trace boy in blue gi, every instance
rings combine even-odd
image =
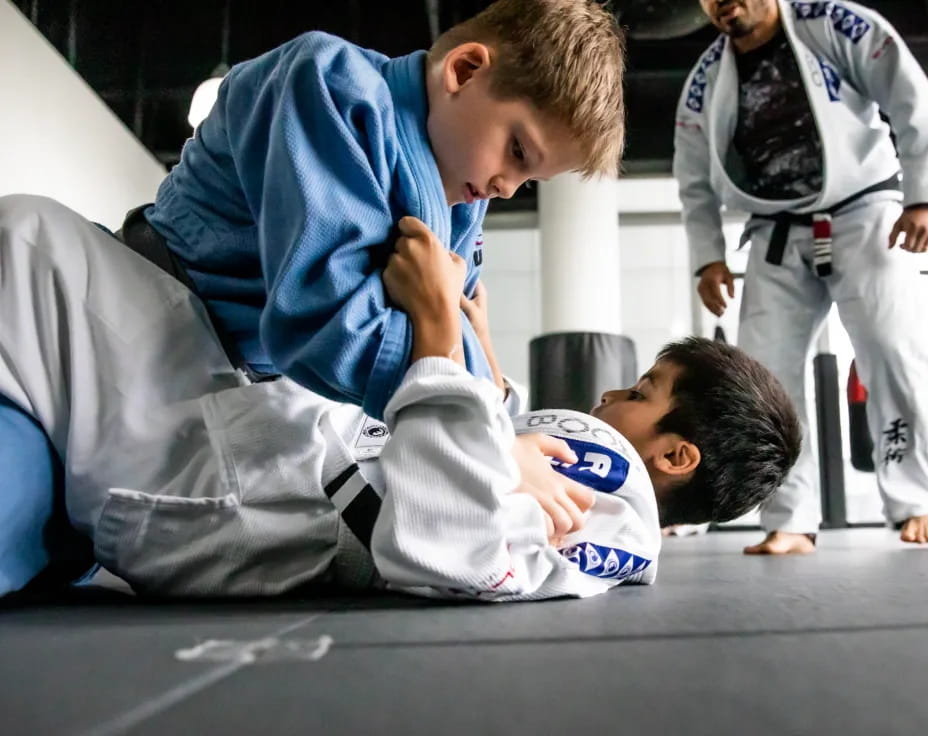
[[[466,293],[472,293],[479,274],[481,229],[488,198],[511,196],[526,180],[547,178],[567,170],[616,175],[622,146],[622,38],[611,14],[587,0],[500,0],[476,17],[446,32],[429,51],[392,59],[322,33],[308,33],[256,59],[233,68],[220,89],[216,105],[184,149],[181,161],[166,179],[144,217],[167,244],[209,308],[214,321],[254,372],[282,373],[323,396],[360,405],[378,419],[408,366],[411,341],[407,316],[389,307],[377,272],[391,251],[399,218],[410,214],[424,222],[445,246],[469,262]],[[464,347],[469,371],[492,379],[488,362],[468,325]]]
[[[153,205],[130,214],[121,234],[128,246],[198,293],[232,363],[253,375],[282,373],[323,396],[361,405],[370,416],[379,417],[408,367],[412,340],[406,315],[390,307],[379,276],[396,238],[395,225],[404,215],[418,216],[448,248],[468,261],[467,294],[473,293],[479,274],[481,224],[489,197],[509,197],[523,182],[575,169],[589,175],[617,173],[623,138],[623,40],[612,15],[588,0],[500,0],[478,16],[447,31],[429,51],[391,59],[322,33],[308,33],[254,60],[235,66],[221,87],[216,106],[185,147],[181,161],[164,182]],[[66,458],[73,441],[95,431],[62,404],[66,393],[51,385],[58,373],[44,368],[50,357],[40,342],[28,359],[0,356],[0,411],[17,430],[0,439],[3,454],[15,465],[48,471],[7,475],[0,499],[0,539],[21,537],[6,534],[7,517],[39,529],[46,521],[54,459],[42,454],[45,432],[58,458]],[[0,593],[20,587],[47,559],[41,548],[5,552],[0,573]],[[468,371],[500,383],[468,322],[464,320],[464,353]],[[104,365],[93,355],[84,366],[68,366],[69,381],[84,374],[92,385],[78,403],[92,408],[101,388],[112,390],[89,365]],[[132,365],[132,347],[112,356],[103,372]],[[194,346],[184,355],[179,344],[170,346],[172,362],[201,360]],[[138,307],[138,334],[144,335],[143,310]],[[102,411],[82,416],[103,422]],[[19,413],[35,419],[38,424],[22,423]],[[24,322],[9,329],[32,329]]]

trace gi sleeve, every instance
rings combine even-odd
[[[602,565],[583,571],[574,543],[564,554],[547,543],[543,513],[538,503],[529,495],[513,492],[519,482],[519,471],[509,452],[515,435],[495,385],[474,379],[453,362],[439,357],[416,361],[387,407],[386,420],[392,435],[380,458],[386,491],[371,539],[371,550],[378,572],[391,586],[421,595],[499,601],[529,600],[565,596],[583,597],[598,594],[633,576],[630,567],[623,576],[604,574]],[[613,518],[603,520],[618,545],[626,534],[644,524],[627,502],[617,496],[602,508]]]
[[[896,138],[896,145],[903,172],[904,205],[928,202],[928,80],[920,65],[892,25],[876,11],[847,1],[841,28],[851,29],[847,33],[831,25],[830,35],[845,69],[849,81],[866,96],[876,102],[888,117]]]
[[[725,246],[721,217],[721,202],[711,186],[711,163],[703,96],[695,97],[690,93],[696,84],[704,84],[705,80],[696,80],[697,75],[705,75],[705,71],[698,66],[690,75],[685,85],[678,104],[675,123],[673,169],[673,174],[678,183],[680,200],[682,204],[682,218],[690,250],[691,266],[697,275],[708,263],[725,260]]]
[[[326,34],[311,33],[232,70],[223,86],[215,114],[203,124],[203,139],[223,134],[258,232],[261,264],[267,298],[260,317],[260,341],[278,370],[324,397],[362,405],[368,415],[378,418],[407,369],[412,343],[407,315],[390,307],[380,278],[395,239],[391,199],[398,154],[398,138],[390,91],[373,56]],[[463,332],[469,369],[485,364],[485,357],[469,324]]]

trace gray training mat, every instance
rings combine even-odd
[[[106,736],[117,734],[300,734],[622,734],[881,735],[922,733],[928,720],[928,550],[900,543],[896,533],[881,528],[822,532],[817,553],[808,557],[760,558],[741,555],[742,545],[760,540],[761,532],[720,532],[701,537],[667,539],[656,586],[619,588],[595,599],[502,605],[438,603],[390,595],[361,597],[321,594],[286,600],[152,603],[102,589],[77,590],[66,599],[34,606],[8,606],[0,611],[0,708],[3,734]]]

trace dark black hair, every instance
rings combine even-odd
[[[656,425],[660,433],[676,433],[699,448],[701,460],[691,479],[675,487],[658,499],[662,526],[679,523],[721,522],[737,518],[768,498],[777,488],[798,457],[801,443],[801,431],[795,408],[782,386],[770,371],[736,347],[703,338],[691,337],[665,345],[658,354],[658,359],[674,364],[680,371],[673,385],[672,408]]]

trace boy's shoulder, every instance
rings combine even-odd
[[[298,36],[277,49],[281,54],[290,58],[292,63],[308,63],[320,68],[328,79],[346,76],[360,84],[365,79],[377,80],[385,63],[389,61],[389,57],[379,52],[359,46],[341,37],[322,31],[309,31]]]

